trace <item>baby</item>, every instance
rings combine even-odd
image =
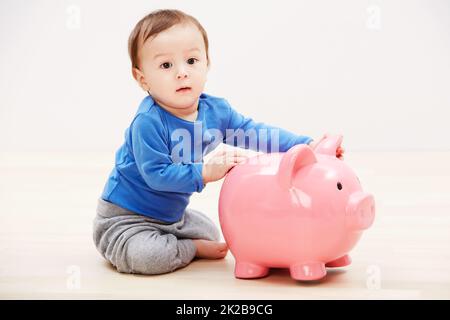
[[[310,137],[297,135],[283,129],[261,123],[257,123],[235,111],[225,99],[203,93],[210,65],[207,33],[194,17],[177,10],[158,10],[147,15],[137,23],[129,38],[129,49],[133,76],[143,90],[148,93],[139,106],[135,116],[125,133],[125,141],[116,154],[115,165],[107,181],[97,207],[97,213],[94,223],[94,241],[98,250],[120,273],[159,274],[174,271],[189,264],[194,258],[219,259],[225,257],[228,249],[226,244],[220,242],[220,232],[211,219],[201,212],[187,207],[192,192],[201,192],[208,182],[220,180],[233,167],[247,158],[240,152],[219,152],[205,163],[202,157],[223,142],[233,146],[267,152],[284,152],[297,144],[309,144],[314,148],[316,144]],[[238,132],[254,132],[254,145],[243,139],[236,139]],[[337,157],[341,157],[343,150],[338,149]]]

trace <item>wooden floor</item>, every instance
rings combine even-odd
[[[450,299],[450,152],[404,153],[357,153],[347,152],[345,161],[355,169],[365,189],[374,194],[377,206],[377,213],[374,225],[367,231],[351,254],[353,261],[352,265],[331,271],[324,280],[308,283],[297,282],[291,279],[287,270],[275,269],[267,278],[256,280],[238,280],[233,277],[234,260],[231,254],[219,261],[196,260],[187,267],[170,274],[155,276],[126,275],[118,273],[97,253],[92,240],[92,220],[95,214],[96,202],[113,162],[113,154],[89,153],[79,154],[57,153],[22,154],[16,153],[0,154],[0,299],[95,299],[99,298],[150,299]],[[192,197],[191,206],[208,214],[218,225],[217,204],[221,181],[207,186],[203,192]]]

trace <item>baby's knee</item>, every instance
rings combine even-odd
[[[171,235],[160,236],[158,241],[129,241],[127,246],[125,255],[126,263],[123,265],[117,267],[118,271],[122,272],[142,274],[152,275],[161,274],[172,272],[179,268],[183,267],[189,263],[186,259],[180,259],[180,255],[176,237],[170,234]]]
[[[210,218],[205,214],[199,211],[192,209],[188,209],[186,213],[187,217],[190,221],[195,227],[195,233],[196,233],[195,237],[198,238],[214,241],[219,241],[221,238],[221,234],[219,229],[216,225],[211,218]]]

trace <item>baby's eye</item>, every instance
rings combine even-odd
[[[194,58],[190,58],[187,60],[188,64],[192,64],[191,65],[195,63],[195,61],[198,61],[198,59]]]
[[[170,62],[166,62],[160,65],[160,67],[164,68],[162,69],[167,69],[171,67],[172,64]]]

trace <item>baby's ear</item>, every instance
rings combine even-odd
[[[147,83],[144,75],[142,71],[141,71],[137,68],[133,67],[132,70],[132,72],[133,76],[138,83],[141,88],[145,91],[149,91],[149,87]]]

